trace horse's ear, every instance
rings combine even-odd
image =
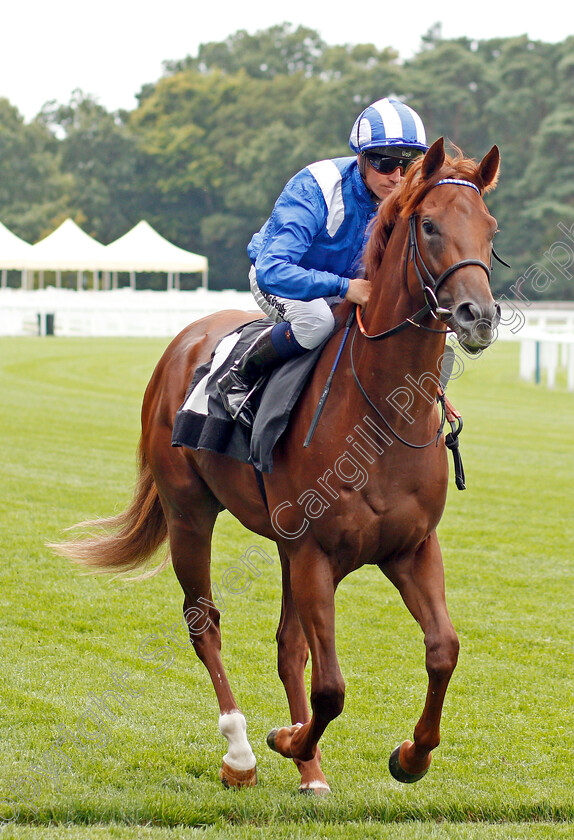
[[[478,174],[482,180],[484,189],[488,188],[493,189],[496,185],[498,178],[500,166],[500,152],[498,146],[494,145],[481,161],[478,167]]]
[[[430,179],[442,166],[445,159],[444,142],[444,138],[441,137],[435,141],[425,154],[422,166],[422,178],[426,180]]]

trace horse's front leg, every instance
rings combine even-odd
[[[415,728],[413,742],[406,741],[392,753],[389,765],[392,775],[399,781],[408,783],[416,781],[424,776],[431,762],[431,751],[440,743],[440,723],[445,695],[451,677],[457,663],[459,644],[457,635],[450,619],[446,605],[443,562],[437,537],[434,531],[425,541],[413,558],[382,564],[381,569],[398,589],[406,605],[423,630],[426,650],[426,667],[428,675],[428,689],[423,713]]]
[[[283,591],[281,617],[277,632],[278,654],[278,672],[285,689],[289,705],[292,725],[297,727],[309,721],[311,716],[309,710],[304,675],[309,652],[309,647],[294,604],[291,588],[289,559],[283,550],[279,549],[282,567],[282,581]],[[320,749],[318,748],[312,761],[302,761],[296,758],[295,763],[301,775],[300,791],[304,793],[327,793],[330,789],[320,766]],[[275,749],[276,729],[268,737],[268,744]]]
[[[312,715],[309,721],[289,727],[283,727],[270,734],[268,742],[271,747],[284,756],[303,762],[311,761],[316,755],[318,741],[329,723],[341,713],[344,705],[345,684],[338,663],[335,647],[335,612],[334,599],[335,587],[332,569],[327,557],[317,551],[299,552],[295,558],[291,557],[291,568],[290,581],[293,601],[311,653],[312,664],[311,687],[311,701]]]

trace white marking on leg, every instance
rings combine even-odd
[[[330,792],[331,789],[327,783],[318,780],[300,784],[300,790],[306,790],[321,791]]]
[[[256,759],[246,735],[246,721],[244,716],[240,711],[236,711],[220,715],[219,720],[219,729],[222,735],[227,739],[229,747],[228,753],[224,756],[223,761],[231,768],[240,771],[245,771],[256,767]]]

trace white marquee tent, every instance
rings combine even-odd
[[[165,272],[168,276],[168,288],[179,288],[179,273],[202,273],[202,287],[207,288],[208,259],[175,246],[159,234],[146,221],[141,221],[130,231],[106,247],[87,234],[71,219],[66,219],[56,230],[34,245],[30,245],[13,234],[0,223],[0,265],[4,287],[6,283],[6,270],[17,269],[22,271],[22,287],[27,288],[28,272],[39,271],[41,288],[44,283],[43,271],[52,271],[56,273],[56,287],[61,286],[61,272],[66,271],[78,272],[78,289],[82,288],[84,271],[94,274],[94,289],[99,288],[100,272],[104,272],[103,286],[109,288],[111,274],[113,286],[117,287],[117,272],[128,272],[130,276],[130,286],[135,290],[135,275],[139,272]]]
[[[63,271],[99,271],[105,252],[105,246],[84,232],[70,217],[64,221],[59,227],[46,237],[33,245],[25,267],[30,270]]]
[[[0,267],[2,274],[1,285],[4,289],[7,284],[7,270],[18,270],[22,271],[27,260],[30,256],[33,246],[17,236],[0,223]]]
[[[105,270],[114,272],[123,271],[132,273],[141,272],[168,272],[168,289],[177,286],[179,274],[201,272],[203,280],[203,286],[207,287],[208,260],[204,257],[185,250],[172,244],[153,229],[146,221],[142,220],[123,236],[106,246],[104,263],[101,267]]]

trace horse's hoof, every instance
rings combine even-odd
[[[273,751],[277,752],[284,757],[291,758],[290,744],[292,736],[304,725],[301,722],[287,727],[274,728],[268,735],[266,739],[268,745]],[[277,740],[279,735],[279,741]]]
[[[270,731],[266,739],[267,744],[272,751],[277,751],[275,743],[275,739],[279,728],[275,728]]]
[[[237,787],[237,788],[246,787],[251,787],[257,785],[257,771],[256,766],[245,771],[241,771],[231,768],[224,760],[219,773],[220,780],[226,788]]]
[[[305,795],[326,796],[332,791],[326,782],[318,781],[313,782],[300,784],[299,793]]]
[[[416,782],[424,777],[428,771],[430,764],[430,759],[429,764],[422,772],[413,774],[404,770],[400,764],[399,756],[402,745],[399,745],[391,754],[389,761],[389,770],[394,779],[402,783],[410,784]]]

